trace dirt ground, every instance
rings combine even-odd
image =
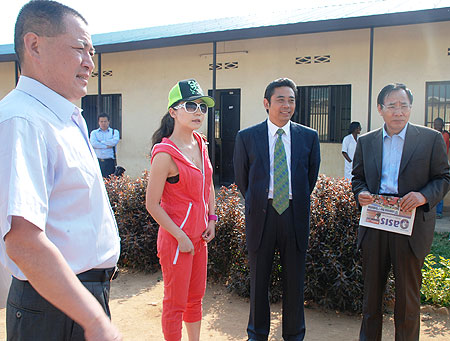
[[[161,273],[147,274],[124,270],[116,281],[112,281],[111,298],[110,304],[113,322],[118,326],[126,340],[146,341],[151,340],[163,340],[160,324],[163,287]],[[201,340],[246,340],[246,328],[249,306],[247,300],[227,292],[221,285],[208,285],[204,301],[204,315],[201,336]],[[358,340],[360,321],[359,316],[316,308],[305,308],[307,333],[306,340],[322,340],[344,341]],[[439,341],[450,340],[450,318],[435,312],[421,313],[421,340]],[[282,340],[281,333],[281,304],[273,304],[272,309],[272,319],[270,340]],[[394,340],[393,315],[386,315],[383,331],[383,340]],[[0,309],[0,340],[5,340],[5,309]],[[187,334],[183,328],[183,340],[187,340]]]

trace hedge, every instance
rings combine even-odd
[[[342,179],[334,179],[320,175],[311,197],[311,230],[306,262],[305,291],[305,299],[331,309],[353,311],[357,312],[361,310],[362,286],[362,270],[360,256],[356,243],[359,215],[349,183]],[[113,176],[105,182],[118,225],[122,248],[119,265],[150,272],[159,270],[159,262],[156,253],[156,246],[158,225],[147,212],[145,205],[145,194],[147,183],[147,173],[143,173],[140,178],[132,179],[127,176],[117,178]],[[208,280],[226,285],[229,290],[245,297],[249,297],[249,273],[245,240],[245,222],[243,210],[243,201],[235,185],[223,187],[216,193],[216,211],[219,218],[216,228],[216,237],[209,245]],[[279,254],[275,254],[270,290],[270,300],[275,303],[282,297],[281,276],[281,268]],[[392,279],[388,286],[388,299],[392,299]]]

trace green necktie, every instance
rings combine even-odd
[[[288,169],[285,150],[284,145],[282,140],[282,136],[284,133],[284,129],[278,129],[277,131],[278,137],[275,144],[274,155],[274,178],[273,199],[273,203],[272,205],[275,209],[280,215],[289,207],[289,186]]]

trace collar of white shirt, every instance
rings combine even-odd
[[[33,97],[42,104],[55,114],[60,120],[64,122],[70,120],[73,114],[79,115],[81,113],[82,109],[81,109],[57,93],[38,81],[26,76],[21,75],[19,79],[16,89],[20,91],[24,92]]]
[[[290,121],[287,122],[283,127],[279,127],[272,123],[268,117],[267,121],[269,133],[271,136],[276,137],[277,132],[279,128],[283,129],[284,133],[285,133],[287,138],[290,138]]]

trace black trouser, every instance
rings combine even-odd
[[[63,340],[80,341],[85,340],[83,328],[37,293],[28,281],[22,281],[13,277],[9,293],[7,304],[6,318],[7,336],[7,341],[58,341]],[[108,277],[108,280],[101,282],[81,282],[92,294],[98,301],[110,318],[109,301],[110,282]]]
[[[401,234],[369,228],[366,232],[361,244],[362,252],[364,285],[363,308],[363,317],[360,332],[360,340],[367,341],[376,341],[382,339],[383,303],[383,298],[389,272],[392,266],[395,279],[395,305],[394,310],[395,332],[395,340],[419,340],[420,326],[420,290],[422,277],[421,270],[425,259],[417,259],[409,244],[409,237]]]
[[[102,159],[98,158],[98,160],[100,167],[102,175],[102,176],[107,178],[115,172],[115,166],[116,164],[115,159],[111,158],[112,159]]]
[[[270,327],[270,309],[268,292],[275,248],[279,248],[282,270],[283,292],[282,317],[282,335],[284,340],[304,340],[305,331],[303,290],[304,284],[305,262],[305,252],[301,252],[298,248],[295,235],[293,217],[292,201],[289,208],[280,216],[272,206],[272,200],[269,200],[265,224],[260,247],[256,252],[249,252],[250,279],[251,283],[250,296],[250,316],[247,331],[249,339],[260,340],[267,340]]]

